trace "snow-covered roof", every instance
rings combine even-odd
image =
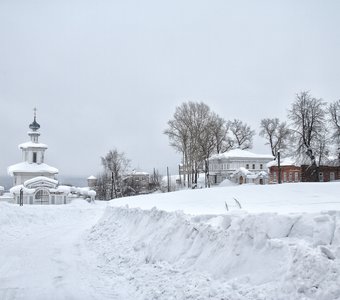
[[[129,174],[127,175],[141,175],[148,176],[149,174],[150,173],[140,171],[136,171],[134,170]]]
[[[254,173],[243,167],[240,167],[240,168],[236,170],[236,171],[232,173],[232,177],[233,176],[237,174],[241,174],[246,176],[253,175],[254,175]]]
[[[300,158],[300,161],[297,157],[291,156],[287,156],[289,157],[284,157],[280,159],[280,166],[282,167],[289,166],[293,166],[300,167],[301,165]],[[276,158],[275,160],[273,160],[268,163],[267,164],[267,168],[274,167],[278,166],[278,162]]]
[[[98,179],[94,176],[92,175],[87,178],[89,180],[93,180]]]
[[[309,165],[311,161],[309,157],[305,155],[303,156],[296,157],[292,156],[286,157],[280,159],[280,166],[294,166],[299,167],[302,165]],[[333,156],[323,157],[320,163],[320,165],[327,166],[339,166],[340,164],[339,159]],[[269,168],[273,166],[278,166],[278,160],[274,160],[267,163],[267,167]]]
[[[37,190],[35,189],[30,189],[23,186],[25,185],[15,185],[17,186],[13,186],[10,190],[10,193],[13,194],[19,194],[21,189],[22,189],[25,194],[35,194],[33,193]]]
[[[57,174],[59,171],[55,168],[48,165],[44,163],[40,164],[34,163],[22,162],[11,166],[9,166],[7,170],[9,175],[13,177],[14,173],[20,172],[25,173],[44,173]]]
[[[30,141],[30,142],[23,143],[19,145],[18,146],[19,149],[36,148],[42,148],[46,149],[49,147],[45,144],[41,143],[35,143]]]
[[[273,159],[273,157],[272,155],[264,154],[256,154],[252,152],[246,150],[238,149],[234,149],[223,153],[217,154],[212,156],[211,159],[231,158],[242,158],[261,159]]]
[[[268,173],[264,171],[260,171],[262,172],[257,173],[257,177],[268,177]]]
[[[27,180],[24,182],[24,186],[27,186],[36,182],[43,181],[45,181],[53,184],[56,185],[58,184],[58,181],[44,176],[38,176],[36,177],[35,177],[31,179]]]
[[[71,186],[59,185],[61,186],[57,186],[56,188],[52,188],[51,187],[50,192],[68,194],[71,192]]]
[[[302,165],[298,162],[297,158],[291,156],[289,157],[281,158],[280,161],[280,166],[300,166]],[[273,160],[268,163],[267,164],[267,168],[269,168],[273,166],[278,166],[278,160]]]
[[[50,192],[66,194],[70,194],[70,193],[83,195],[84,196],[95,196],[96,194],[96,192],[92,190],[91,191],[89,187],[79,187],[63,185],[60,185],[55,188],[51,188],[50,191]]]

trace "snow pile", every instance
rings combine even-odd
[[[222,181],[218,186],[221,187],[234,186],[237,184],[228,179],[226,179]]]
[[[202,274],[215,284],[216,289],[206,291],[202,288],[201,293],[202,300],[210,294],[215,299],[226,297],[236,299],[340,299],[340,212],[331,211],[320,213],[283,215],[272,213],[248,214],[241,211],[223,215],[211,215],[191,216],[178,212],[166,212],[155,209],[148,210],[108,207],[102,219],[93,228],[88,241],[100,252],[105,259],[105,265],[110,268],[111,259],[117,265],[117,256],[122,257],[132,251],[126,259],[134,259],[133,264],[142,269],[148,264],[156,268],[165,263],[169,264],[173,270],[183,276],[180,280],[188,280],[185,274]],[[120,244],[124,236],[124,250],[121,254],[115,245]],[[135,281],[132,274],[131,285]],[[169,281],[170,286],[174,283]]]

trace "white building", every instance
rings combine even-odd
[[[266,164],[274,159],[272,155],[268,155],[256,154],[246,150],[235,149],[223,153],[214,155],[209,159],[210,179],[212,183],[217,184],[221,183],[224,179],[233,179],[238,178],[237,183],[245,183],[249,182],[258,183],[266,183],[265,172],[267,172]],[[246,174],[250,178],[253,180],[246,180],[246,177],[242,176],[242,174]]]
[[[51,179],[55,179],[59,170],[44,163],[45,156],[45,152],[48,146],[39,142],[39,138],[40,134],[38,131],[40,126],[36,121],[36,116],[34,116],[34,121],[28,127],[32,130],[28,134],[30,138],[30,141],[19,145],[19,149],[21,149],[22,153],[22,162],[8,167],[8,174],[13,177],[13,185],[23,185],[26,181],[39,176],[44,177]]]
[[[30,137],[30,141],[19,145],[19,148],[22,152],[22,162],[8,167],[8,174],[13,177],[13,187],[9,190],[12,198],[10,202],[28,204],[66,204],[75,196],[83,196],[91,198],[92,201],[96,194],[96,193],[88,188],[78,188],[66,186],[59,186],[55,176],[58,174],[58,169],[52,167],[45,163],[45,151],[47,150],[48,146],[39,142],[40,133],[38,131],[40,127],[36,120],[36,114],[34,114],[34,120],[29,126],[31,131],[27,133]]]

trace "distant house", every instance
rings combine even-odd
[[[133,170],[132,172],[128,174],[123,178],[124,186],[128,188],[129,194],[134,194],[147,193],[149,192],[150,180],[150,174],[146,172],[142,172]]]
[[[240,184],[245,183],[255,183],[262,184],[267,183],[267,163],[273,160],[273,155],[268,155],[256,154],[246,150],[236,149],[224,153],[213,155],[209,160],[209,173],[210,179],[213,184],[220,184],[224,179],[229,179]]]
[[[2,186],[0,186],[0,195],[1,197],[4,193],[4,187]]]
[[[340,165],[338,159],[330,159],[326,161],[316,169],[311,167],[311,166],[303,163],[299,163],[297,159],[292,157],[282,158],[280,165],[280,171],[278,166],[278,162],[275,160],[268,163],[267,166],[269,169],[269,183],[278,183],[279,179],[279,170],[281,177],[281,183],[292,182],[309,182],[314,181],[315,176],[315,172],[319,172],[318,177],[320,182],[327,182],[336,180],[340,180]]]

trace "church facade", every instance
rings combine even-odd
[[[59,185],[57,178],[58,169],[45,163],[45,151],[47,150],[48,146],[39,142],[40,133],[39,132],[40,126],[36,120],[36,113],[34,113],[34,121],[29,125],[30,131],[27,133],[31,140],[18,146],[22,153],[22,162],[12,165],[8,167],[8,173],[13,179],[13,187],[9,190],[13,198],[11,202],[21,204],[66,204],[70,202],[73,197],[80,196],[94,200],[96,193],[88,188],[78,188]]]

